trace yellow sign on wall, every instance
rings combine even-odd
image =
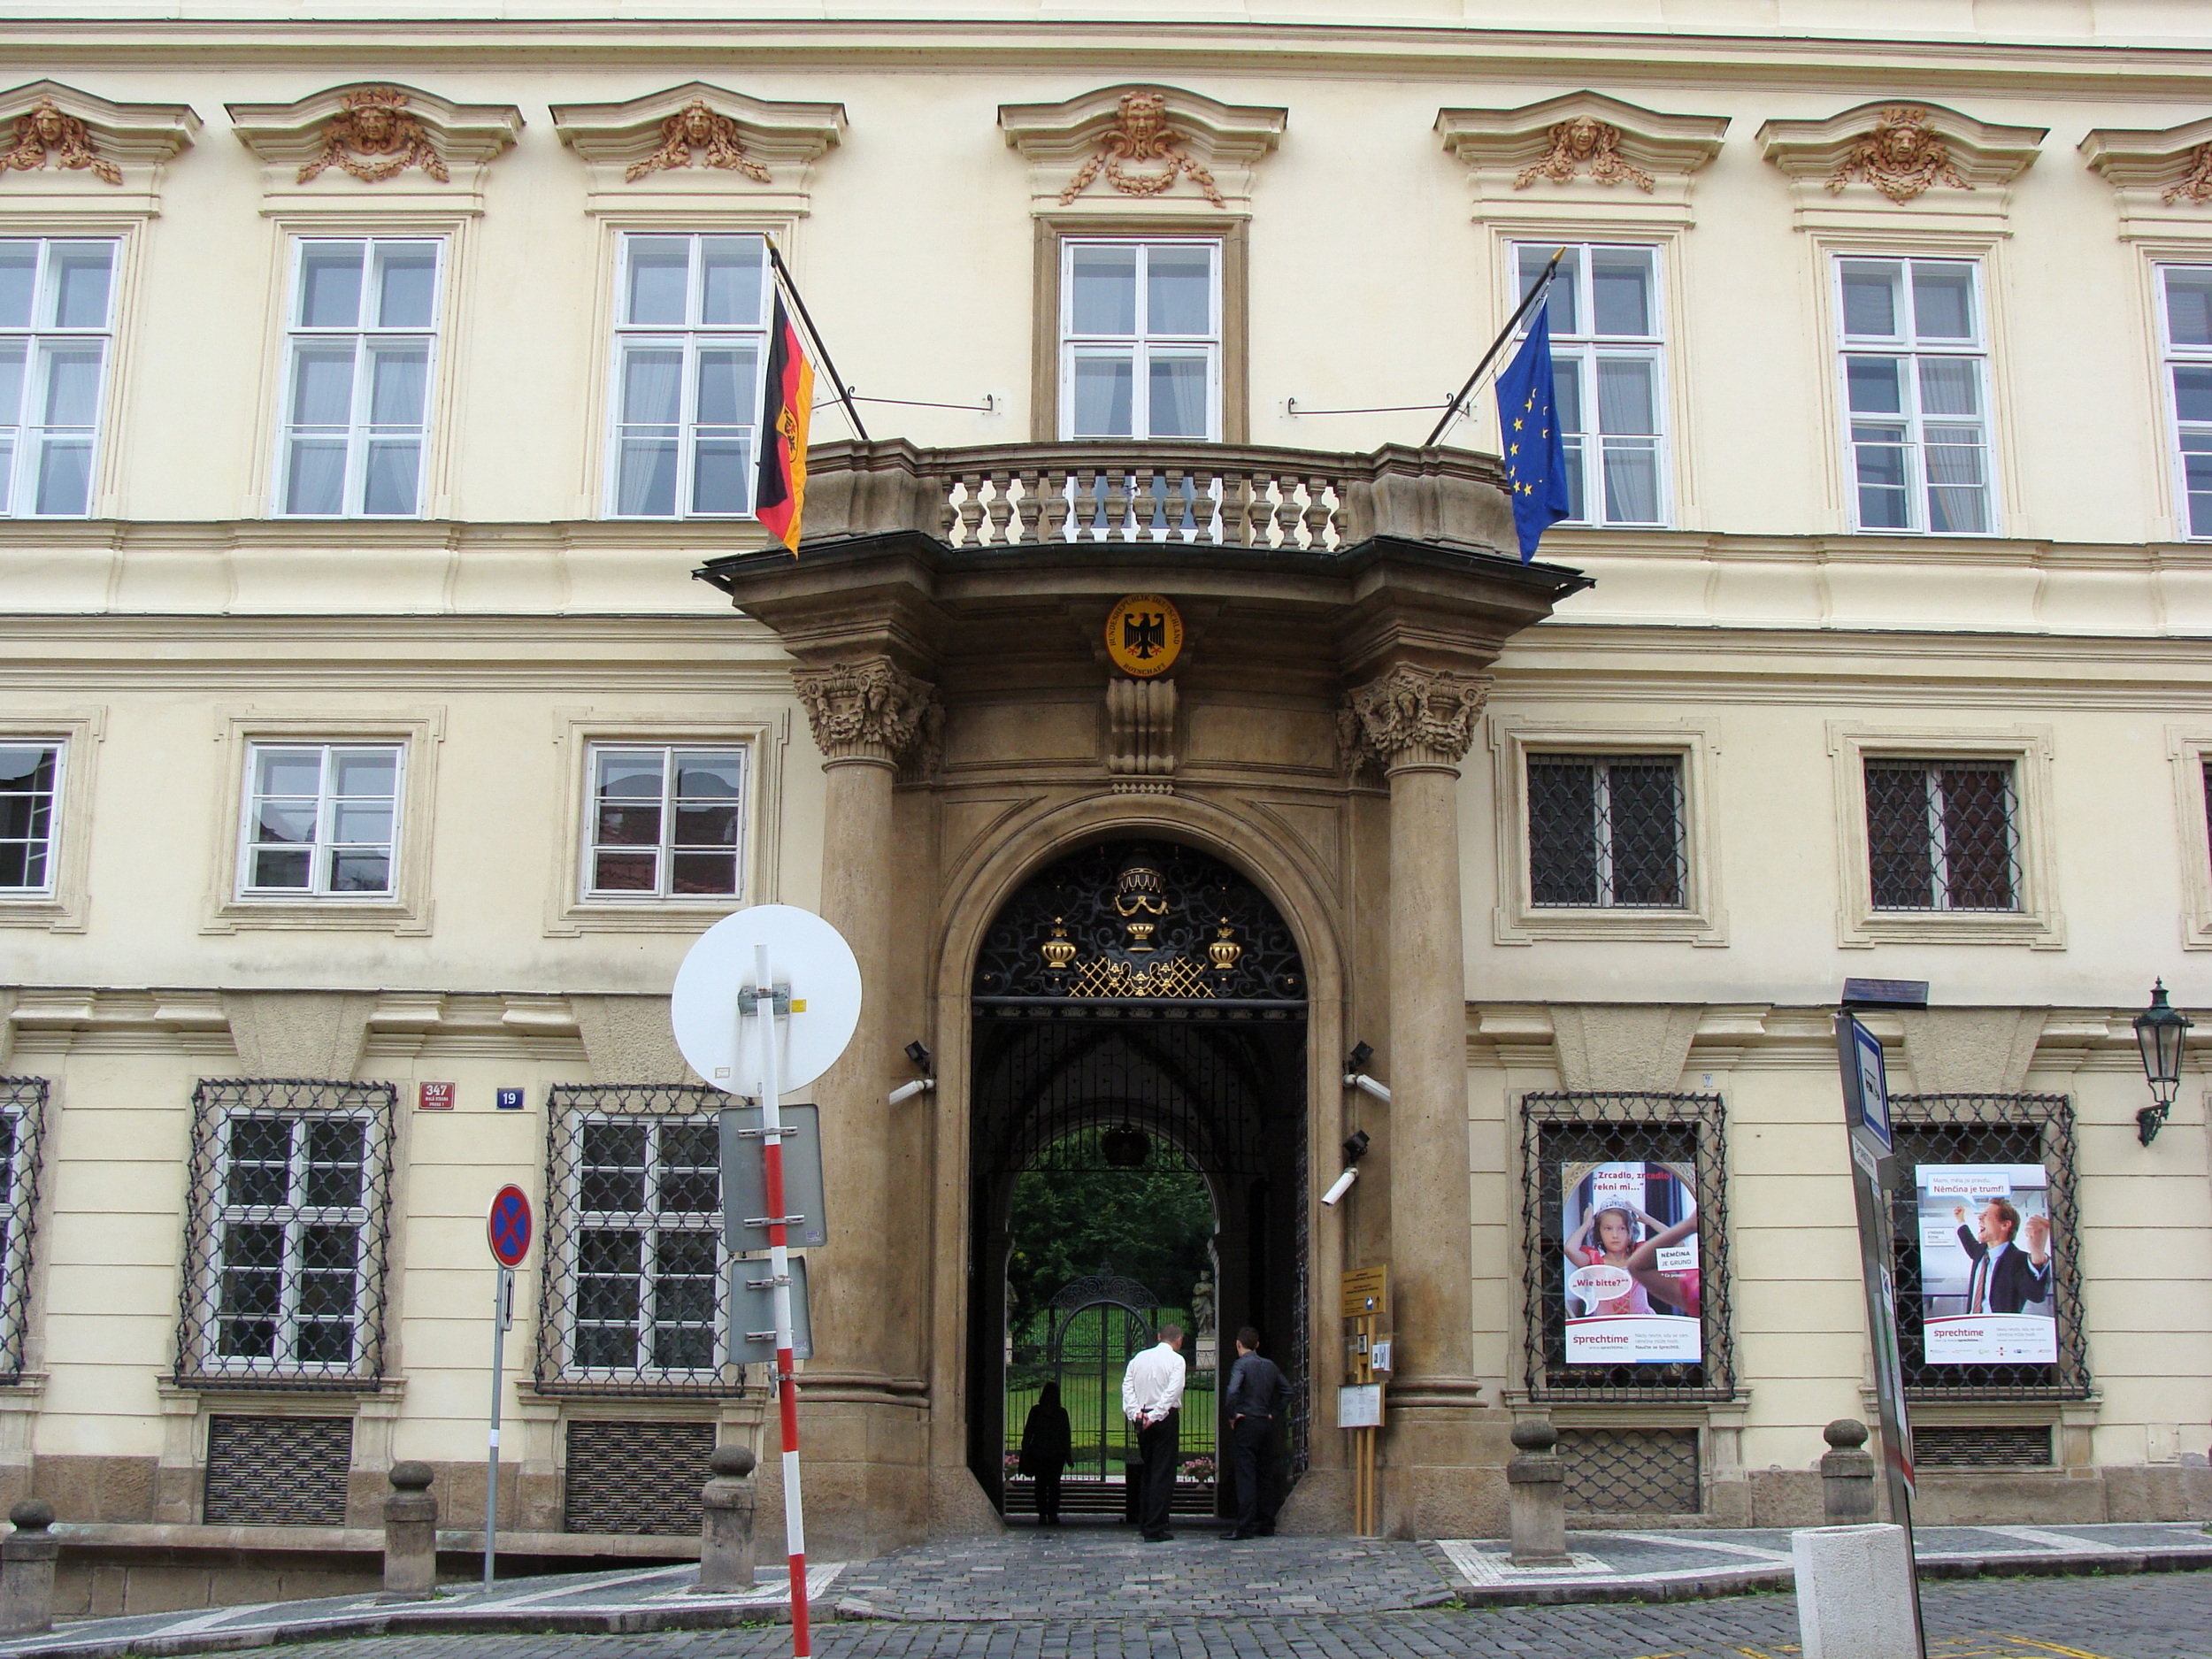
[[[1370,1315],[1386,1315],[1388,1311],[1387,1266],[1377,1266],[1342,1272],[1340,1281],[1341,1317],[1349,1318]]]
[[[1125,673],[1142,680],[1161,675],[1175,664],[1183,645],[1184,631],[1179,611],[1167,597],[1154,593],[1125,595],[1113,608],[1106,622],[1105,641],[1110,659]]]

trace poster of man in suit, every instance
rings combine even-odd
[[[2049,1214],[2047,1174],[2041,1165],[1922,1165],[1916,1173],[1924,1355],[1928,1364],[2055,1363],[2057,1359],[2054,1253],[2062,1241],[2055,1240]]]

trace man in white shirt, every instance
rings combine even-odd
[[[1157,1344],[1129,1360],[1121,1386],[1125,1416],[1137,1429],[1142,1473],[1138,1510],[1141,1537],[1149,1543],[1171,1540],[1168,1523],[1179,1456],[1179,1417],[1187,1372],[1179,1352],[1185,1333],[1171,1323],[1160,1328]]]

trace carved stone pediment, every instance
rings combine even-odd
[[[1286,110],[1273,107],[1233,106],[1179,88],[1153,85],[1122,85],[1098,89],[1057,104],[1001,105],[998,120],[1008,142],[1028,161],[1033,212],[1121,213],[1156,218],[1164,213],[1215,214],[1248,211],[1254,165],[1276,146],[1285,127]]]
[[[803,194],[810,165],[841,141],[847,124],[842,104],[764,101],[699,81],[618,104],[556,105],[551,111],[557,133],[592,170],[594,192],[624,192],[641,199],[654,194],[716,192],[743,198],[772,189],[781,195]]]
[[[1479,203],[1533,215],[1562,204],[1680,204],[1686,199],[1689,178],[1717,155],[1729,120],[1726,117],[1667,114],[1585,90],[1513,109],[1442,109],[1434,126],[1446,148],[1469,166]]]
[[[2002,216],[2008,205],[2008,185],[2032,163],[2048,128],[1993,126],[1938,104],[1891,100],[1861,105],[1823,121],[1769,121],[1757,134],[1763,154],[1789,178],[1803,219],[1808,211],[1827,208],[1879,217],[1901,208],[1977,217]]]
[[[463,105],[414,88],[389,82],[361,82],[319,92],[290,104],[233,104],[227,106],[240,141],[267,165],[265,188],[273,195],[301,191],[346,196],[374,188],[379,194],[480,190],[482,172],[493,158],[511,144],[524,120],[515,105]]]
[[[2167,232],[2189,225],[2212,235],[2212,117],[2162,130],[2093,129],[2078,147],[2087,165],[2113,186],[2120,200],[2124,222],[2148,221]]]
[[[193,142],[202,123],[186,104],[119,104],[52,81],[41,80],[0,93],[0,209],[12,197],[35,196],[42,199],[62,194],[99,195],[126,188],[151,192],[157,170]]]

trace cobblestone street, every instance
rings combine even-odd
[[[1063,1617],[1017,1623],[837,1623],[817,1627],[814,1650],[824,1659],[1223,1659],[1258,1655],[1335,1659],[1780,1659],[1797,1654],[1794,1602],[1785,1594],[1690,1602],[1424,1610],[1402,1614],[1265,1619],[1153,1618],[1095,1621]],[[2117,1578],[2070,1578],[1967,1581],[1924,1586],[1932,1659],[2212,1659],[2212,1575],[2170,1573]],[[769,1659],[790,1651],[787,1629],[764,1626],[639,1636],[488,1635],[411,1636],[303,1645],[302,1659]]]

